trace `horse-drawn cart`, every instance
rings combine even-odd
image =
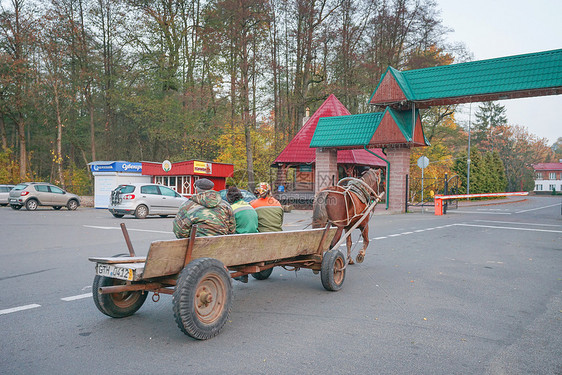
[[[196,339],[207,339],[217,335],[226,322],[231,309],[233,295],[231,278],[251,274],[254,278],[262,280],[268,278],[274,266],[290,267],[295,269],[308,268],[321,275],[322,284],[326,290],[335,291],[341,288],[345,279],[346,265],[344,256],[337,248],[329,249],[337,228],[328,226],[319,229],[206,237],[195,237],[195,228],[192,228],[190,239],[183,239],[152,242],[146,257],[136,257],[126,230],[122,223],[122,228],[129,250],[129,256],[101,257],[92,257],[88,259],[96,264],[96,274],[93,284],[93,298],[98,310],[111,317],[118,318],[132,315],[142,306],[149,292],[153,292],[153,300],[157,302],[161,293],[173,295],[173,309],[176,322],[184,333]]]

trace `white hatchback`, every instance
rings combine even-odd
[[[177,214],[181,205],[188,200],[188,199],[171,189],[162,185],[141,183],[134,183],[119,186],[112,191],[108,209],[114,217],[120,218],[127,214],[134,215],[136,218],[143,219],[150,215],[157,215],[164,217]]]
[[[8,205],[9,201],[9,192],[13,189],[15,185],[0,185],[0,204],[1,206],[5,206]]]

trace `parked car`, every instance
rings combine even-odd
[[[254,194],[247,190],[241,189],[239,189],[242,194],[244,201],[249,202],[256,199],[256,197]],[[220,190],[219,193],[222,199],[226,201],[227,201],[226,196],[228,189],[222,189],[224,190]]]
[[[170,188],[157,184],[137,183],[120,185],[111,192],[110,204],[108,209],[114,217],[120,218],[127,214],[134,215],[136,218],[143,219],[150,215],[159,215],[163,217],[177,214],[181,205],[188,200]]]
[[[0,206],[7,206],[9,202],[9,192],[13,189],[15,185],[0,185]]]
[[[71,210],[76,210],[80,204],[80,199],[77,195],[69,193],[59,187],[49,183],[43,182],[27,182],[16,185],[9,193],[9,204],[13,209],[18,210],[24,206],[30,211],[36,210],[38,206],[52,206],[55,210],[59,210],[64,206]]]

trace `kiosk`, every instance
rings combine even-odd
[[[121,184],[140,183],[148,183],[151,181],[150,176],[146,176],[142,174],[142,164],[125,161],[96,161],[88,164],[94,177],[94,208],[108,208],[110,200],[111,191]]]
[[[226,188],[226,178],[231,177],[234,171],[234,165],[230,164],[193,160],[172,163],[166,159],[163,163],[142,161],[142,175],[146,176],[150,176],[152,183],[160,184],[169,187],[184,196],[189,197],[195,193],[194,182],[200,178],[206,178],[212,181],[215,185],[213,190],[219,191]]]

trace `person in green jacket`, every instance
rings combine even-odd
[[[228,190],[226,196],[227,201],[229,202],[234,213],[236,224],[236,234],[249,233],[258,233],[258,216],[254,208],[249,204],[243,200],[242,194],[238,188],[232,185]]]

